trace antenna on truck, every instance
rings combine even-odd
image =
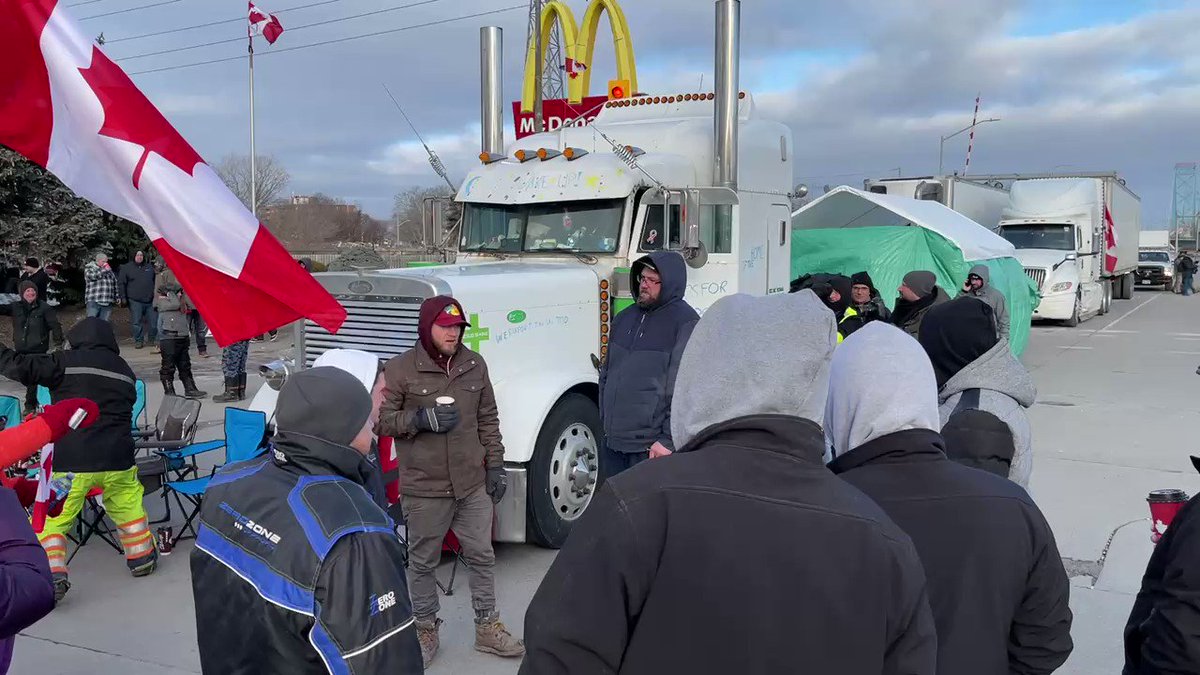
[[[429,162],[436,174],[443,178],[449,187],[452,194],[457,192],[457,188],[449,178],[446,168],[438,156],[425,142],[416,128],[386,84],[382,85],[389,97],[426,151],[429,157]]]

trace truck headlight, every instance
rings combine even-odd
[[[1163,273],[1166,276],[1172,276],[1174,271],[1173,269],[1168,267],[1169,268],[1164,268]]]
[[[1060,282],[1054,284],[1051,289],[1051,292],[1060,292],[1067,291],[1071,290],[1073,286],[1073,282]]]

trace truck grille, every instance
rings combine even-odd
[[[331,334],[310,320],[304,322],[303,354],[305,367],[311,366],[314,360],[327,350],[338,348],[364,350],[384,360],[405,352],[417,342],[420,298],[403,298],[395,302],[366,301],[338,298],[347,311],[347,319],[337,334]]]
[[[1043,268],[1025,267],[1026,274],[1035,282],[1039,291],[1042,291],[1046,276],[1046,270]]]

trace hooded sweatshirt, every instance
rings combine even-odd
[[[978,317],[983,311],[968,298],[960,298],[931,310],[921,331],[920,342],[932,359],[940,381],[944,381],[939,391],[942,432],[947,444],[947,454],[954,460],[1004,476],[1027,488],[1032,470],[1031,432],[1026,411],[1036,401],[1036,388],[1029,372],[1014,356],[1007,340],[1001,339],[980,355],[975,354],[987,344],[986,333]]]
[[[276,416],[278,430],[271,453],[224,467],[211,479],[202,505],[196,546],[191,556],[192,581],[199,632],[198,648],[203,671],[216,673],[422,672],[404,569],[404,550],[389,519],[364,488],[373,470],[362,453],[349,445],[370,421],[372,400],[356,377],[338,368],[316,367],[290,377],[280,392]]]
[[[452,297],[447,295],[440,295],[425,300],[420,307],[418,321],[418,341],[428,356],[442,369],[446,369],[455,355],[449,356],[443,354],[434,344],[432,337],[432,327],[439,314],[444,310],[448,304],[454,304],[458,309],[461,316],[466,316],[460,303]],[[459,343],[461,349],[462,334],[460,332]]]
[[[134,442],[131,434],[133,406],[136,400],[135,375],[121,356],[111,324],[97,316],[80,320],[66,335],[71,349],[50,354],[18,354],[6,348],[0,348],[0,374],[27,385],[38,384],[47,387],[54,403],[71,398],[90,398],[99,406],[100,416],[92,426],[76,431],[59,440],[55,447],[54,465],[56,470],[75,472],[125,471],[134,465]]]
[[[680,359],[699,314],[683,300],[687,285],[687,266],[681,255],[675,252],[659,251],[637,260],[630,268],[632,288],[638,289],[641,272],[650,264],[660,274],[662,284],[657,302],[652,307],[642,307],[635,303],[615,316],[610,334],[609,351],[600,372],[600,406],[606,444],[610,450],[625,453],[645,453],[656,441],[672,451],[676,446],[671,437],[672,398]]]
[[[939,424],[934,371],[919,345],[895,328],[874,322],[847,339],[834,356],[830,376],[830,396],[826,411],[826,431],[837,454],[829,468],[876,501],[911,537],[922,560],[929,583],[929,596],[938,631],[938,672],[942,675],[1009,675],[1013,673],[1052,673],[1071,654],[1069,585],[1050,526],[1024,490],[1008,480],[947,460],[937,428]]]
[[[836,344],[834,316],[811,291],[762,297],[735,295],[718,300],[699,322],[685,352],[676,383],[672,429],[679,448],[673,455],[639,464],[606,481],[577,523],[528,607],[524,634],[527,653],[520,673],[686,673],[690,675],[797,672],[856,675],[933,674],[936,648],[920,563],[906,536],[865,496],[831,474],[824,466],[821,428],[829,360]],[[763,545],[783,533],[789,544]],[[747,349],[746,335],[756,336],[754,349]]]
[[[969,274],[978,276],[983,280],[983,284],[979,289],[961,290],[958,297],[974,297],[980,299],[991,307],[993,311],[997,335],[1001,338],[1007,339],[1010,335],[1010,317],[1006,299],[1003,293],[990,285],[990,270],[985,264],[979,264],[970,269]]]

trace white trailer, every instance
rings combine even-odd
[[[952,175],[905,178],[883,178],[864,181],[864,190],[872,193],[893,195],[938,202],[993,231],[997,229],[1003,211],[1008,205],[1009,199],[1008,190],[999,182],[994,183]]]
[[[1113,299],[1131,299],[1134,287],[1141,227],[1140,200],[1115,173],[1014,179],[1010,188],[1010,203],[1000,223],[1000,234],[1015,245],[1018,258],[1039,288],[1042,298],[1033,318],[1063,320],[1069,327],[1090,316],[1107,312]],[[1115,245],[1108,240],[1110,228],[1115,236]]]
[[[520,139],[506,149],[502,143],[498,28],[483,29],[483,128],[480,164],[468,173],[456,197],[464,209],[456,263],[431,267],[315,275],[348,310],[348,320],[335,336],[306,320],[298,336],[297,366],[304,367],[329,348],[358,348],[388,358],[414,347],[419,303],[438,294],[454,294],[471,316],[463,342],[486,357],[496,393],[510,486],[496,510],[495,539],[559,547],[595,492],[601,436],[596,360],[606,357],[612,317],[634,301],[630,263],[654,250],[677,249],[688,262],[686,301],[700,312],[725,295],[785,293],[791,273],[791,181],[796,169],[791,132],[785,125],[760,117],[751,95],[737,90],[738,1],[718,0],[715,92],[675,93],[607,101],[588,127],[569,126]]]

